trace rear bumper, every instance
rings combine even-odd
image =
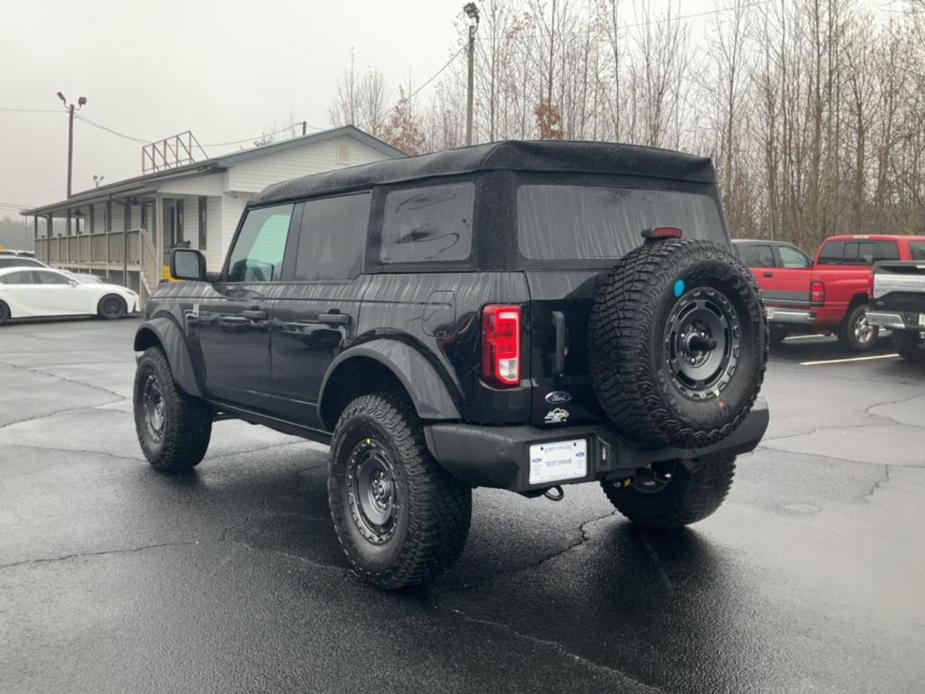
[[[786,309],[773,307],[769,307],[765,309],[768,323],[794,325],[813,325],[817,319],[815,311],[792,309]]]
[[[897,330],[914,329],[920,329],[920,326],[912,322],[907,323],[902,314],[893,312],[875,311],[868,310],[866,314],[867,321],[871,325],[879,327]],[[910,318],[913,316],[918,317],[918,314],[911,314]]]
[[[689,460],[739,454],[751,451],[758,445],[768,426],[769,412],[765,400],[759,399],[743,423],[728,437],[713,445],[693,449],[668,448],[641,451],[605,425],[592,425],[545,429],[525,425],[492,427],[455,423],[436,423],[425,427],[425,437],[429,449],[440,464],[457,478],[471,485],[506,489],[521,492],[546,489],[554,484],[571,484],[630,475],[638,468],[658,461],[682,459]],[[529,484],[529,446],[536,444],[581,438],[587,440],[587,472],[583,477],[536,485]]]

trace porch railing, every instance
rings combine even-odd
[[[156,287],[161,277],[161,263],[149,232],[142,229],[133,229],[120,232],[100,233],[61,237],[36,239],[35,248],[36,258],[51,264],[87,270],[119,270],[140,273],[141,294],[144,301]]]

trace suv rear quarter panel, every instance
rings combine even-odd
[[[530,390],[528,381],[524,380],[519,388],[493,389],[481,381],[481,308],[490,303],[519,304],[526,309],[529,301],[526,280],[521,272],[429,272],[425,273],[381,273],[372,276],[365,296],[357,333],[359,342],[380,338],[403,341],[417,349],[437,370],[465,420],[499,424],[525,421],[529,418]],[[523,355],[529,354],[529,335],[524,335]],[[529,363],[523,363],[521,369],[523,374],[529,373]]]

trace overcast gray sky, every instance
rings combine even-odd
[[[48,108],[61,113],[25,113],[0,111],[0,203],[40,204],[65,197],[67,119],[55,94],[60,89],[70,100],[84,94],[89,100],[83,112],[87,118],[141,139],[158,139],[190,128],[203,144],[258,136],[262,130],[285,125],[290,115],[316,126],[328,127],[327,109],[338,77],[349,60],[350,46],[355,46],[358,71],[371,64],[383,70],[390,85],[409,78],[420,83],[446,62],[457,35],[453,24],[463,0],[420,0],[415,2],[284,0],[239,1],[229,0],[81,0],[2,0],[0,12],[0,108]],[[140,173],[140,145],[76,122],[74,191],[93,186],[92,175],[103,175],[107,183]],[[210,156],[234,148],[208,149]]]
[[[0,0],[0,216],[11,213],[10,204],[35,205],[63,199],[65,192],[67,121],[55,93],[61,89],[69,99],[89,98],[83,116],[139,139],[160,139],[190,128],[202,144],[256,137],[264,130],[285,126],[290,117],[328,128],[327,111],[339,76],[348,64],[351,46],[355,47],[358,72],[372,65],[382,70],[389,85],[423,82],[444,64],[458,41],[457,24],[465,0],[325,0],[154,0]],[[94,174],[104,176],[107,183],[140,173],[140,145],[76,121],[74,191],[90,188]],[[684,16],[729,6],[721,0],[679,0]],[[4,108],[51,109],[50,113],[9,112]],[[891,5],[898,0],[862,0],[871,6]],[[671,0],[651,0],[655,14]],[[210,157],[236,147],[206,148]],[[704,33],[691,26],[695,42]]]

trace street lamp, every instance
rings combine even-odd
[[[472,145],[473,117],[473,93],[474,71],[474,48],[475,36],[479,22],[479,12],[475,2],[469,2],[462,8],[469,20],[468,47],[468,79],[467,102],[466,145]]]
[[[57,95],[64,105],[68,112],[69,116],[68,139],[67,179],[67,197],[70,198],[72,191],[72,172],[73,150],[73,126],[75,110],[75,106],[72,102],[70,105],[62,92],[58,90]],[[86,97],[80,96],[77,101],[76,110],[82,108],[87,102]]]

